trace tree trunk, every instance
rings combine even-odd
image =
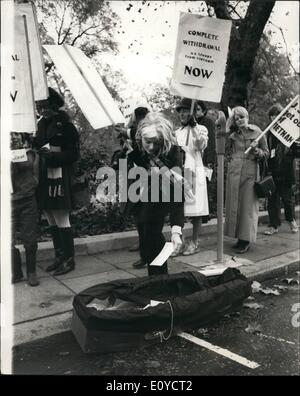
[[[225,79],[222,98],[222,107],[227,108],[227,106],[233,107],[237,105],[247,106],[247,87],[252,77],[253,66],[263,31],[275,4],[275,0],[252,0],[249,4],[245,18],[237,22],[233,21]],[[217,18],[231,19],[226,7],[227,0],[211,0],[206,3],[214,7]]]

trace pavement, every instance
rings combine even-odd
[[[50,242],[43,242],[39,244],[38,259],[38,275],[41,285],[37,287],[30,287],[24,282],[13,285],[14,308],[13,317],[13,345],[18,345],[70,330],[72,313],[72,302],[75,295],[90,286],[118,279],[125,279],[147,275],[147,269],[134,269],[131,264],[139,258],[139,252],[129,252],[128,248],[138,240],[136,231],[125,232],[75,239],[76,261],[76,266],[75,270],[67,274],[57,277],[45,272],[45,268],[53,259],[53,249]],[[249,251],[242,255],[238,255],[231,249],[236,240],[224,237],[224,263],[217,263],[217,227],[216,220],[212,220],[207,224],[203,225],[199,253],[189,256],[180,256],[168,260],[169,273],[176,273],[184,271],[199,271],[222,267],[238,267],[242,273],[250,279],[261,281],[282,275],[286,275],[299,269],[299,232],[293,235],[287,223],[283,222],[278,234],[267,236],[263,233],[266,228],[267,216],[266,212],[261,212],[256,243],[251,244]],[[186,224],[184,234],[189,237],[192,229],[190,224]],[[165,236],[169,237],[169,227],[165,227]],[[297,212],[297,222],[299,225],[299,206]]]

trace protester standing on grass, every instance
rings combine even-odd
[[[205,126],[196,124],[194,117],[190,115],[190,111],[192,102],[191,99],[183,98],[176,109],[179,114],[180,121],[182,126],[174,132],[177,140],[177,144],[184,150],[185,154],[184,168],[194,176],[192,182],[194,187],[195,199],[193,202],[185,202],[184,209],[184,213],[185,217],[192,217],[193,233],[192,240],[185,247],[182,253],[184,255],[189,255],[194,254],[199,251],[198,244],[202,221],[202,216],[208,216],[209,212],[207,190],[206,177],[202,159],[204,150],[207,146],[208,138],[208,132]]]
[[[161,251],[165,243],[165,239],[162,231],[164,224],[165,218],[168,214],[169,216],[172,229],[171,236],[175,251],[179,250],[182,243],[181,236],[184,223],[184,215],[183,210],[184,206],[183,195],[176,203],[174,191],[174,186],[171,181],[169,201],[163,199],[164,193],[168,187],[161,179],[159,183],[159,198],[157,201],[152,199],[151,189],[152,189],[151,181],[152,173],[163,168],[166,173],[170,175],[170,169],[177,167],[181,168],[181,158],[180,149],[176,144],[173,134],[173,127],[170,121],[165,118],[161,113],[148,113],[144,119],[140,122],[137,129],[136,140],[137,146],[128,156],[128,160],[136,165],[145,169],[148,171],[148,177],[147,186],[142,184],[141,189],[148,188],[147,202],[139,201],[133,207],[132,212],[137,220],[140,242],[140,254],[142,259],[148,266],[148,275],[161,274],[168,274],[167,262],[158,267],[153,267],[149,265],[157,256]]]
[[[49,87],[49,98],[43,101],[37,102],[37,108],[38,112],[42,117],[38,123],[38,129],[35,141],[36,146],[39,150],[40,158],[40,181],[38,189],[38,202],[45,215],[50,226],[55,252],[55,259],[54,263],[48,266],[46,272],[54,271],[54,275],[61,275],[70,272],[75,268],[74,253],[74,243],[72,231],[69,218],[70,212],[73,206],[72,200],[71,179],[74,174],[73,163],[79,158],[79,138],[78,133],[75,127],[71,122],[67,113],[59,109],[65,104],[63,98],[53,89]]]
[[[38,183],[38,155],[32,148],[32,138],[30,134],[26,133],[11,133],[11,150],[23,149],[26,150],[26,160],[21,162],[11,162],[11,199],[12,249],[12,283],[16,283],[23,280],[22,266],[20,252],[16,247],[17,237],[17,231],[21,232],[19,233],[25,249],[27,280],[29,286],[38,286],[39,282],[37,278],[36,269],[37,237],[38,213],[36,198],[36,190]]]
[[[264,233],[266,235],[271,235],[278,233],[278,229],[281,224],[281,198],[283,202],[285,217],[289,224],[292,233],[298,233],[298,227],[295,218],[294,188],[296,183],[295,158],[300,158],[300,140],[295,141],[289,148],[282,143],[270,132],[267,138],[270,153],[270,157],[268,163],[276,188],[275,190],[268,199],[268,203],[269,225],[267,229]],[[283,107],[279,104],[275,104],[269,109],[268,114],[271,123],[282,111]]]
[[[230,133],[227,139],[227,149],[230,155],[230,161],[228,167],[226,186],[225,219],[224,235],[234,238],[238,238],[237,242],[234,246],[236,252],[241,254],[247,252],[251,242],[255,242],[257,233],[259,205],[259,201],[254,190],[254,184],[259,178],[259,161],[268,159],[269,153],[265,136],[264,136],[256,143],[254,141],[262,132],[258,126],[249,124],[249,118],[248,111],[243,107],[239,106],[232,109],[232,114],[228,123],[228,132]],[[247,154],[244,152],[252,145],[251,151]]]

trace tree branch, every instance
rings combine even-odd
[[[87,32],[91,29],[95,29],[100,26],[99,25],[97,26],[91,26],[84,30],[75,37],[72,42],[71,45],[74,46],[76,41],[81,37],[86,34],[87,34]],[[109,27],[107,26],[106,26],[100,30],[97,34],[101,33],[102,31],[107,29]]]
[[[283,31],[284,30],[280,27],[274,24],[273,22],[269,21],[269,23],[273,25],[275,27],[280,30],[283,40],[285,44],[286,53],[287,59],[291,67],[296,75],[299,75],[300,73],[296,71],[293,65],[290,60],[288,50],[287,44],[285,38]]]

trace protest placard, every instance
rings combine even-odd
[[[28,32],[26,20],[23,16],[16,14],[14,16],[14,40],[10,49],[9,62],[11,73],[11,88],[9,93],[8,93],[11,106],[12,122],[11,130],[17,132],[35,133],[36,129],[36,125],[35,106],[33,92],[33,86],[29,51]]]
[[[41,45],[39,33],[37,20],[35,11],[35,7],[33,3],[20,3],[15,5],[15,14],[21,17],[25,15],[28,30],[28,34],[30,55],[32,76],[34,96],[35,101],[47,99],[48,95],[48,89],[45,71]]]
[[[119,123],[125,123],[125,118],[114,101],[104,84],[98,72],[91,62],[80,49],[67,45],[46,45],[44,46],[55,65],[71,92],[86,118],[94,129],[102,128],[111,125]]]
[[[292,145],[294,141],[300,137],[300,123],[299,100],[299,95],[291,101],[288,107],[281,112],[279,116],[275,119],[270,128],[270,130],[282,143],[288,147]]]
[[[271,131],[282,143],[288,147],[292,145],[294,141],[300,137],[300,131],[299,129],[300,125],[299,102],[299,95],[297,95],[283,110],[267,127],[255,140],[254,142],[258,142],[268,131]],[[252,147],[251,146],[245,151],[245,155],[249,153]]]
[[[220,102],[222,94],[222,90],[225,78],[225,72],[231,27],[231,21],[207,17],[195,14],[181,12],[180,14],[173,72],[170,88],[174,94],[193,99],[200,99],[215,102]]]

